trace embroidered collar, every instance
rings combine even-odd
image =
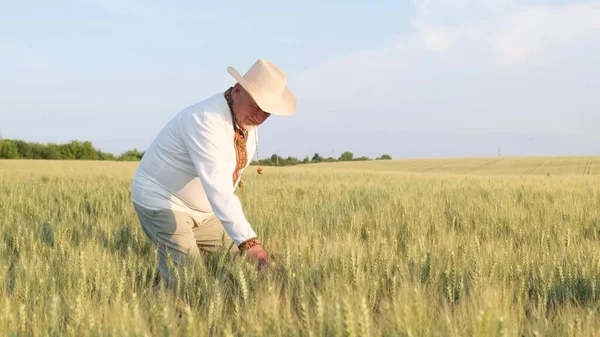
[[[234,137],[233,141],[236,154],[236,166],[232,176],[234,187],[239,177],[240,179],[241,172],[246,165],[248,160],[247,153],[246,145],[247,141],[247,134],[239,125],[236,120],[233,107],[233,102],[231,93],[233,88],[229,88],[229,89],[225,91],[224,95],[229,107],[232,117],[234,133]],[[240,180],[239,187],[243,187],[243,181]]]

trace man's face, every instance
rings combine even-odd
[[[247,131],[263,123],[271,114],[263,111],[259,107],[245,89],[240,84],[236,84],[233,89],[232,95],[233,99],[233,106],[237,121],[240,127]]]

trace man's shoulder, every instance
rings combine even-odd
[[[192,129],[195,129],[194,125],[198,125],[201,129],[228,128],[231,123],[231,114],[223,92],[220,92],[204,100],[191,105],[185,108],[178,114],[177,118],[180,129],[186,130],[193,133]]]
[[[223,95],[223,91],[207,98],[184,108],[179,114],[183,116],[185,115],[188,116],[193,115],[198,117],[205,116],[216,116],[225,114],[226,110],[228,107],[227,103]]]

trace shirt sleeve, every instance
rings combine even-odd
[[[228,169],[225,147],[233,145],[233,139],[228,143],[223,135],[226,124],[220,115],[209,113],[202,114],[194,113],[182,114],[179,119],[179,128],[185,145],[189,153],[198,176],[202,184],[209,202],[215,214],[219,219],[227,232],[236,245],[256,236],[256,234],[245,217],[239,198],[234,194],[233,177],[233,172]]]

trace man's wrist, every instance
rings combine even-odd
[[[246,251],[252,247],[259,245],[261,245],[261,244],[260,240],[256,237],[255,237],[242,242],[238,247],[238,248],[241,252],[245,252]]]

